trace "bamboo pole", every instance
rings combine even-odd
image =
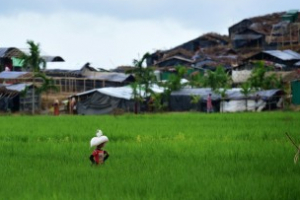
[[[35,81],[34,83],[35,79],[33,78],[32,94],[32,114],[36,113],[35,112],[35,89],[34,85]]]
[[[77,79],[73,80],[75,81],[75,92],[77,92]]]
[[[59,79],[59,86],[61,92],[62,90],[62,86],[61,79]]]
[[[84,81],[84,92],[86,89],[86,79],[82,80]]]

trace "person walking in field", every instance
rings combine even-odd
[[[93,165],[99,165],[104,164],[104,162],[108,159],[109,155],[107,151],[106,151],[102,149],[106,146],[104,145],[109,141],[107,136],[104,136],[101,130],[98,130],[96,133],[96,137],[93,137],[90,142],[90,146],[92,147],[96,147],[95,149],[89,157],[92,164]]]
[[[207,98],[207,113],[209,113],[213,112],[213,108],[211,94],[210,92]]]
[[[56,99],[53,104],[53,110],[54,108],[53,114],[56,116],[60,115],[59,114],[59,103],[58,99]]]

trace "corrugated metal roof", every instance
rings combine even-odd
[[[25,90],[26,86],[31,86],[34,84],[30,83],[21,83],[17,84],[0,84],[0,88],[3,89],[1,88],[5,88],[4,92],[5,90],[10,91],[15,91],[20,92],[24,90]]]
[[[265,53],[273,56],[278,58],[282,60],[300,60],[300,58],[294,55],[290,52],[288,52],[277,50],[270,50],[266,51],[262,51]]]
[[[233,40],[250,40],[248,39],[254,40],[258,39],[262,37],[262,35],[252,34],[236,34],[235,36],[234,34]]]
[[[25,75],[30,73],[28,72],[20,72],[10,71],[6,72],[8,71],[4,71],[0,73],[0,79],[13,79],[20,78],[18,77]]]
[[[6,86],[7,90],[11,90],[20,92],[24,90],[25,90],[26,86],[30,86],[33,84],[29,83],[22,83],[18,84],[15,84]]]
[[[2,54],[0,54],[2,58],[3,57],[20,57],[24,52],[23,53],[20,49],[13,47],[9,47],[7,48],[2,48]]]
[[[30,49],[28,48],[23,48],[7,47],[3,47],[5,48],[0,48],[0,57],[18,57],[23,54],[30,55]],[[48,54],[40,49],[40,55],[44,56],[48,55]]]
[[[184,61],[192,64],[194,61],[195,60],[185,58],[180,56],[173,56],[169,57],[165,59],[161,60],[154,65],[158,65],[165,62],[173,59],[178,60]]]
[[[294,64],[296,66],[300,66],[300,61]]]
[[[40,56],[47,62],[64,62],[64,59],[62,57],[58,56]]]
[[[79,70],[87,64],[87,62],[74,63],[70,62],[47,62],[46,69],[47,70]]]
[[[200,96],[202,100],[206,100],[207,97],[210,92],[212,95],[212,99],[215,100],[220,100],[221,98],[220,94],[215,93],[210,89],[212,88],[192,88],[190,89],[182,89],[178,91],[175,91],[171,93],[171,96],[185,96],[198,95]],[[273,96],[278,92],[282,92],[281,91],[280,89],[271,89],[269,90],[264,90],[256,92],[251,93],[248,97],[254,99],[258,94],[261,98],[265,99],[268,99]],[[240,88],[234,88],[226,90],[226,98],[229,99],[233,100],[233,99],[237,100],[238,99],[244,99],[245,97],[245,95],[241,93],[242,89]]]
[[[195,67],[200,67],[206,65],[211,65],[216,64],[216,62],[212,60],[201,60],[203,61],[198,61],[195,65]]]
[[[9,48],[0,48],[0,57],[4,57],[6,53]]]
[[[78,93],[74,96],[81,96],[97,92],[110,96],[129,100],[133,98],[133,89],[129,86],[124,86],[120,87],[108,87],[96,89],[94,89],[80,93]],[[156,85],[153,85],[149,87],[156,93],[163,93],[164,89]],[[142,87],[141,94],[143,97],[145,94],[145,92],[143,88]]]
[[[168,60],[175,59],[181,60],[192,63],[195,62],[191,59],[189,59],[179,56],[174,56],[170,57],[162,61]]]
[[[296,58],[294,59],[299,59],[300,61],[300,54],[294,51],[290,50],[284,50],[283,52],[287,53],[293,56],[294,57]]]
[[[128,74],[120,73],[98,73],[94,76],[88,76],[87,78],[102,80],[104,80],[114,82],[123,82],[132,75]]]

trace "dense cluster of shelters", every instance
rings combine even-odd
[[[233,83],[236,88],[227,91],[227,99],[223,99],[220,95],[216,94],[209,88],[186,88],[172,93],[170,98],[169,107],[171,111],[182,111],[194,109],[205,112],[205,100],[208,93],[213,93],[213,101],[217,106],[217,110],[228,112],[240,111],[244,109],[241,102],[243,95],[238,87],[249,78],[256,61],[264,61],[266,65],[273,67],[273,74],[280,76],[285,84],[289,84],[293,104],[300,105],[300,97],[299,71],[300,63],[300,16],[298,10],[291,10],[286,12],[275,13],[242,20],[228,28],[229,35],[221,35],[217,33],[207,33],[168,50],[158,50],[150,54],[146,61],[148,67],[154,67],[157,78],[160,82],[168,79],[168,75],[176,72],[176,66],[185,66],[189,74],[196,72],[205,73],[210,70],[214,71],[217,66],[223,66],[232,77]],[[135,81],[134,75],[126,72],[134,66],[121,66],[111,70],[106,70],[97,65],[88,62],[78,63],[71,63],[59,56],[50,56],[41,51],[41,56],[46,62],[46,68],[43,72],[54,81],[60,92],[65,94],[65,99],[75,98],[78,102],[77,110],[79,114],[95,114],[112,113],[117,107],[130,112],[135,107],[132,95],[133,91],[129,85]],[[22,49],[14,47],[0,48],[0,111],[28,111],[35,107],[41,107],[41,97],[39,93],[35,93],[34,89],[39,83],[34,83],[33,73],[23,67],[22,54],[29,54],[29,49]],[[276,88],[270,91],[261,91],[250,95],[249,100],[250,110],[260,109],[255,98],[258,94],[264,102],[260,105],[267,102],[268,109],[275,108],[284,93]],[[201,97],[198,105],[192,105],[191,100],[191,95],[197,95]],[[156,88],[157,94],[164,91],[160,88]]]

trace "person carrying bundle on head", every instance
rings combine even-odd
[[[96,133],[96,137],[93,137],[90,142],[90,146],[93,147],[95,147],[95,149],[92,153],[89,158],[92,163],[92,165],[94,164],[98,165],[100,164],[104,164],[104,162],[108,159],[109,155],[107,151],[103,150],[103,147],[104,149],[106,143],[109,141],[107,136],[104,136],[101,130],[98,130]]]

